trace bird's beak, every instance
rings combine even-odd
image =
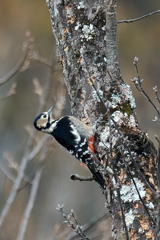
[[[51,116],[54,106],[52,106],[48,111],[48,115]]]

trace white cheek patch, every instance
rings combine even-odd
[[[57,122],[59,121],[56,121],[52,123],[50,127],[42,130],[43,132],[50,133],[54,131],[57,127]]]
[[[41,128],[45,128],[47,125],[47,119],[43,119],[41,118],[39,119],[38,119],[37,123],[37,127]]]

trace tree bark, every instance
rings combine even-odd
[[[118,54],[116,33],[117,34],[116,0],[94,0],[90,1],[66,0],[53,0],[49,2],[49,8],[53,32],[56,39],[59,57],[63,67],[64,78],[70,99],[72,114],[87,124],[94,125],[97,119],[101,116],[102,120],[96,123],[95,147],[99,157],[103,162],[104,169],[97,168],[103,175],[106,182],[107,189],[105,193],[106,199],[110,213],[113,219],[113,224],[112,228],[114,239],[154,239],[155,233],[155,224],[157,204],[156,195],[157,186],[156,171],[156,150],[153,144],[145,133],[140,128],[135,113],[136,105],[129,86],[125,84],[121,76],[118,59]]]

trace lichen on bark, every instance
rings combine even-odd
[[[116,172],[117,180],[121,185],[116,184],[114,174],[109,175],[109,171],[103,171],[107,189],[110,193],[111,198],[108,204],[113,220],[113,233],[115,239],[125,239],[126,234],[124,228],[119,202],[115,188],[118,187],[120,191],[123,211],[130,239],[153,239],[155,227],[152,221],[146,212],[143,204],[138,195],[135,185],[136,184],[146,207],[152,202],[154,208],[148,208],[151,216],[155,221],[156,217],[156,212],[152,210],[157,208],[156,198],[154,192],[157,188],[156,171],[156,151],[154,146],[146,134],[141,130],[135,115],[136,106],[135,101],[129,86],[124,83],[119,69],[117,40],[116,36],[117,32],[116,4],[118,3],[114,0],[94,0],[90,1],[66,0],[49,0],[49,8],[53,32],[55,36],[57,44],[59,58],[62,64],[64,78],[70,99],[72,114],[89,125],[94,125],[97,119],[101,116],[101,121],[97,122],[96,126],[95,147],[99,157],[107,170],[107,167]],[[133,190],[127,194],[129,188]],[[147,183],[143,181],[145,177]],[[142,171],[141,175],[138,168]]]

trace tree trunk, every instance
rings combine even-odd
[[[71,103],[72,114],[87,124],[94,125],[97,119],[101,116],[101,121],[97,122],[96,126],[95,147],[99,157],[103,162],[103,168],[97,168],[103,175],[106,182],[106,187],[105,196],[109,210],[113,219],[113,225],[112,230],[115,239],[154,239],[155,224],[157,203],[156,198],[157,181],[156,176],[156,150],[153,144],[149,139],[146,133],[142,132],[135,116],[135,111],[136,105],[129,86],[125,84],[121,76],[118,59],[118,52],[116,34],[117,34],[116,1],[112,0],[94,0],[88,1],[68,0],[53,0],[49,2],[49,8],[52,26],[53,31],[56,39],[59,57],[62,64],[64,77]]]

